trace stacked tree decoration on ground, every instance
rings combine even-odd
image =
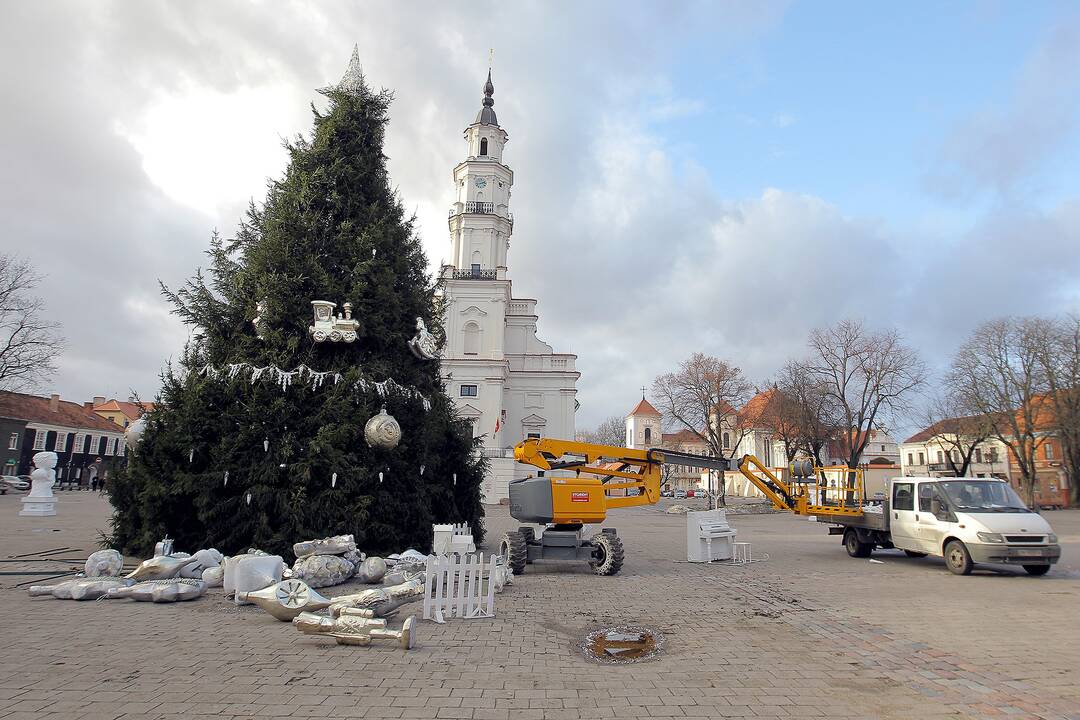
[[[207,272],[199,271],[181,289],[164,291],[179,316],[194,329],[179,364],[166,369],[158,405],[131,434],[136,446],[126,469],[110,482],[114,547],[144,557],[167,530],[183,547],[216,547],[231,555],[253,546],[288,559],[294,538],[352,534],[360,545],[374,552],[429,545],[432,523],[466,523],[482,534],[480,495],[483,461],[475,457],[471,427],[455,415],[441,383],[437,351],[443,335],[433,285],[414,225],[391,187],[382,150],[390,93],[372,91],[363,81],[356,53],[341,83],[321,91],[329,100],[327,109],[315,112],[312,134],[287,143],[290,161],[282,179],[271,182],[264,205],[250,208],[234,239],[212,238]]]

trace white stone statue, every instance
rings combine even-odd
[[[123,565],[123,559],[120,553],[113,549],[107,549],[94,552],[88,558],[84,566],[84,572],[87,577],[114,577],[119,575]]]
[[[415,356],[421,359],[433,360],[439,358],[439,350],[437,341],[434,335],[429,332],[426,325],[421,317],[416,317],[416,327],[417,333],[413,338],[408,341],[408,346]]]
[[[29,494],[21,499],[24,508],[19,512],[20,516],[28,516],[43,517],[56,515],[56,499],[52,490],[55,479],[55,469],[57,462],[57,456],[55,452],[37,452],[33,457],[35,468],[31,474],[32,485]]]

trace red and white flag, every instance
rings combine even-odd
[[[493,435],[498,433],[501,428],[501,417],[498,417],[495,424],[494,429]]]

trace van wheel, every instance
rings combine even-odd
[[[1046,574],[1050,569],[1050,565],[1023,565],[1024,570],[1030,575],[1035,576],[1041,576]]]
[[[926,557],[927,553],[923,552],[908,550],[904,550],[905,556],[912,558],[919,558]]]
[[[867,558],[871,556],[873,545],[863,542],[859,539],[858,534],[854,529],[848,529],[844,536],[844,544],[849,556],[856,558]]]
[[[947,568],[953,573],[959,575],[966,575],[970,574],[974,565],[968,552],[964,544],[958,540],[951,540],[945,545],[944,555]]]

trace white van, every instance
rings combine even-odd
[[[1027,507],[1007,482],[995,479],[904,477],[890,480],[888,497],[879,512],[864,512],[862,516],[842,519],[838,516],[819,517],[820,521],[840,526],[829,531],[843,535],[844,546],[852,557],[868,557],[875,547],[901,549],[911,557],[932,556],[943,557],[949,570],[960,575],[969,574],[976,563],[1020,564],[1030,575],[1044,575],[1060,557],[1061,551],[1057,536],[1044,518]]]

